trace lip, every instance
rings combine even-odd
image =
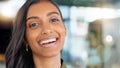
[[[39,40],[38,43],[40,46],[46,48],[50,48],[56,46],[56,44],[59,38],[58,37],[50,36],[52,37],[47,37]],[[50,42],[51,43],[41,44],[41,41],[52,39],[54,39],[55,37],[56,41]]]

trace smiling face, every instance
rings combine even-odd
[[[66,36],[66,30],[61,18],[60,12],[58,10],[54,5],[47,1],[41,1],[41,2],[33,4],[29,7],[27,14],[26,29],[26,40],[30,47],[32,51],[33,55],[41,56],[45,57],[45,56],[47,57],[56,55],[60,54],[60,52],[64,44],[65,34]]]

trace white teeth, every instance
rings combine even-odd
[[[56,41],[56,38],[53,38],[49,39],[43,40],[39,43],[42,44],[40,45],[45,44]]]

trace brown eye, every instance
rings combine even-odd
[[[59,19],[57,18],[51,18],[50,21],[52,23],[58,23],[59,21]]]
[[[39,22],[33,22],[31,23],[30,23],[29,27],[32,28],[38,27],[39,26]]]

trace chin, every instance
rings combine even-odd
[[[57,52],[46,53],[39,55],[47,58],[58,56],[60,56],[60,51],[55,51]]]

